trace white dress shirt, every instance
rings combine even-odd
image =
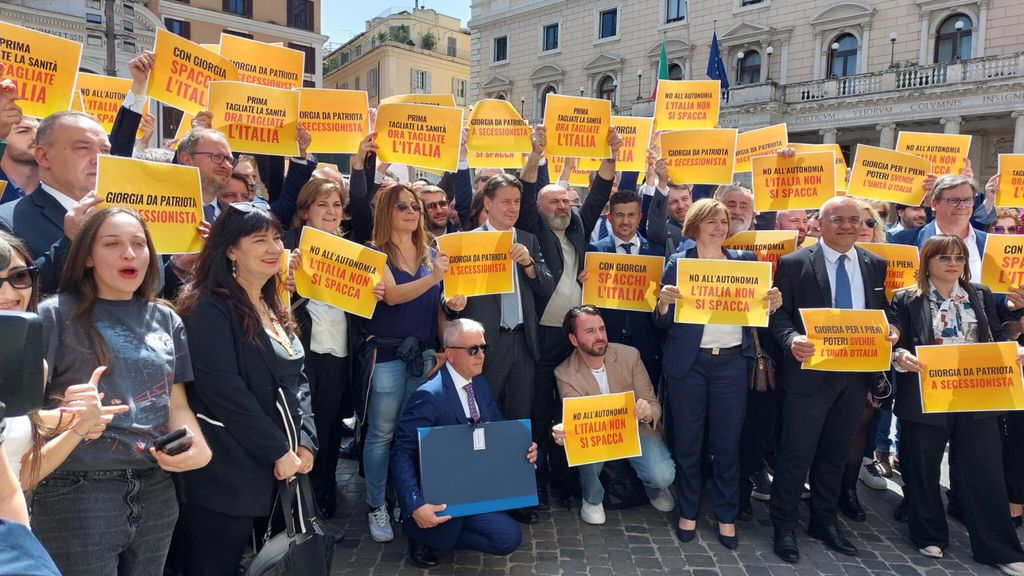
[[[866,303],[863,280],[858,255],[855,248],[851,248],[846,254],[847,258],[845,266],[850,283],[852,300],[852,309],[865,309]],[[829,247],[826,242],[822,241],[818,243],[822,248],[829,280],[833,306],[835,305],[836,275],[839,258],[842,254]]]
[[[973,226],[968,225],[968,234],[967,238],[962,239],[966,245],[968,250],[968,264],[971,274],[971,279],[980,279],[982,262],[980,251],[979,252],[977,237]],[[936,235],[946,235],[940,229],[937,220],[935,224]]]
[[[57,200],[66,211],[69,211],[79,202],[50,186],[44,182],[40,182],[40,185],[43,190]]]
[[[621,239],[613,234],[612,236],[615,247],[615,253],[620,254],[627,254],[622,250],[622,245],[629,241],[632,245],[629,252],[630,255],[639,255],[640,243],[639,236],[635,233],[632,239],[625,241]]]
[[[598,369],[591,369],[595,379],[602,394],[610,394],[610,389],[608,381],[606,366],[602,365],[602,367]]]
[[[450,364],[446,364],[445,368],[447,369],[453,381],[457,393],[463,408],[466,418],[471,418],[471,413],[468,396],[464,387],[471,382],[459,374]],[[480,413],[479,408],[479,404],[476,404],[478,414]],[[474,388],[474,396],[476,392],[476,388]]]

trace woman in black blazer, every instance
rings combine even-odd
[[[915,354],[918,345],[977,343],[1005,340],[991,292],[987,287],[970,282],[967,247],[959,237],[937,235],[927,240],[921,248],[917,285],[894,295],[889,322],[899,333],[899,341],[893,356],[897,380],[894,412],[902,424],[900,454],[909,521],[910,538],[924,556],[941,558],[950,541],[939,484],[941,463],[947,441],[950,445],[950,459],[958,464],[952,467],[975,561],[996,565],[1006,574],[1024,574],[1024,552],[1009,516],[1001,455],[1001,434],[997,412],[923,413],[918,373],[923,369]]]
[[[316,442],[308,383],[303,372],[303,349],[292,327],[290,315],[278,298],[278,274],[281,258],[288,257],[281,243],[281,227],[270,212],[249,203],[232,204],[213,225],[192,279],[179,297],[179,308],[188,333],[195,380],[187,389],[190,404],[213,452],[211,464],[195,473],[183,474],[179,485],[181,508],[179,527],[186,559],[185,575],[222,576],[235,574],[255,518],[271,515],[276,482],[312,470]]]

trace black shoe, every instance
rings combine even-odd
[[[752,520],[754,515],[751,503],[748,498],[744,503],[743,502],[740,506],[737,516],[737,520],[746,522]]]
[[[730,550],[735,550],[738,545],[738,535],[729,536],[722,534],[720,531],[718,537],[720,543],[726,548]]]
[[[538,504],[534,508],[535,510],[540,511],[550,511],[550,498],[549,491],[547,487],[538,487]]]
[[[857,555],[857,549],[840,532],[835,523],[822,528],[812,527],[808,528],[808,535],[823,542],[829,548],[844,555],[853,556]]]
[[[775,529],[774,534],[774,553],[782,560],[789,563],[795,563],[799,562],[800,556],[796,538],[795,531],[790,529]]]
[[[408,541],[408,559],[410,564],[417,567],[425,569],[429,569],[437,566],[439,562],[436,553],[431,547],[417,542],[410,538]]]
[[[358,444],[354,437],[342,443],[339,449],[339,456],[344,459],[351,460],[359,460],[360,456],[358,452]]]
[[[909,519],[907,509],[907,505],[906,500],[904,497],[893,511],[893,517],[897,522],[904,523],[908,523]]]
[[[696,529],[684,529],[677,526],[675,529],[675,533],[680,542],[687,543],[693,541],[696,536]]]
[[[772,481],[768,476],[767,472],[762,470],[751,475],[749,479],[752,486],[751,496],[755,499],[762,501],[770,501]]]
[[[856,489],[852,488],[843,491],[840,497],[839,507],[841,512],[847,517],[857,522],[862,522],[866,521],[866,514],[859,501]]]
[[[539,517],[533,509],[527,508],[508,510],[508,515],[516,521],[523,524],[534,524],[539,521]]]

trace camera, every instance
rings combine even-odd
[[[0,312],[0,383],[0,415],[10,417],[22,416],[39,409],[42,405],[44,397],[44,349],[42,325],[40,318],[36,314],[20,312]]]

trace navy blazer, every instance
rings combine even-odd
[[[935,221],[934,220],[921,227],[901,230],[893,235],[890,242],[895,244],[914,245],[918,247],[922,247],[926,240],[937,234]],[[987,233],[981,230],[975,229],[975,232],[979,254],[984,254],[984,250],[987,238]]]
[[[229,515],[238,516],[265,516],[270,514],[275,491],[274,462],[290,450],[282,414],[276,405],[282,397],[288,405],[291,422],[288,427],[297,429],[299,444],[316,453],[316,441],[308,382],[303,374],[295,387],[276,374],[277,361],[271,340],[262,329],[258,332],[258,344],[245,340],[240,318],[222,296],[203,294],[193,312],[182,318],[189,336],[189,346],[195,381],[186,385],[188,400],[214,456],[206,467],[181,474],[178,485],[180,501]],[[292,345],[301,348],[297,337],[292,337]]]
[[[679,323],[674,323],[675,307],[673,303],[665,315],[659,315],[657,308],[654,313],[655,325],[668,330],[663,356],[663,372],[666,378],[680,379],[689,372],[697,356],[703,335],[704,325]],[[679,258],[697,258],[696,247],[673,254],[669,259],[662,278],[662,285],[676,285],[677,263]],[[742,355],[750,360],[754,358],[753,340],[749,329],[743,328],[742,333]],[[753,252],[724,249],[727,259],[732,260],[757,261]]]
[[[781,257],[776,267],[774,284],[782,292],[783,304],[769,319],[769,326],[777,342],[784,350],[783,360],[780,369],[782,385],[786,391],[801,394],[811,394],[820,388],[827,372],[815,370],[802,370],[801,365],[793,356],[790,347],[795,338],[806,333],[799,310],[805,308],[832,308],[832,292],[822,246],[818,243]],[[866,309],[884,310],[888,307],[884,287],[887,270],[887,261],[859,247],[855,247],[862,278]]]
[[[391,469],[404,520],[402,524],[407,536],[417,541],[439,549],[452,549],[462,529],[464,518],[453,518],[437,526],[427,529],[419,528],[411,517],[413,512],[426,503],[421,492],[419,480],[419,441],[418,428],[465,424],[469,423],[450,374],[447,365],[443,365],[434,377],[419,387],[410,397],[400,418],[391,448]],[[501,421],[505,419],[490,392],[490,386],[482,374],[472,378],[474,394],[482,422]],[[429,504],[444,504],[436,501]]]

